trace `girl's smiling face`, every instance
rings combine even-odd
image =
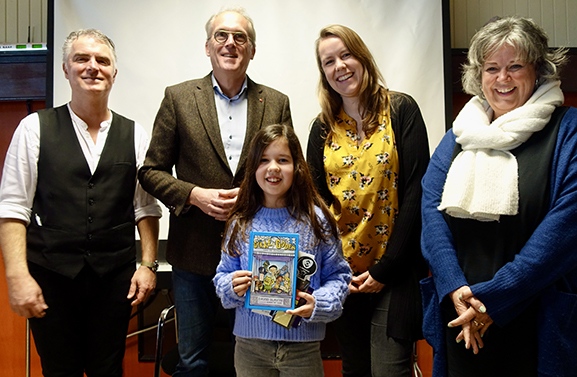
[[[535,67],[520,60],[514,46],[504,44],[488,57],[483,65],[482,78],[482,90],[484,95],[494,112],[494,119],[525,104],[534,92],[536,77]]]
[[[263,191],[264,195],[264,201],[263,205],[268,208],[281,208],[285,206],[285,196],[292,185],[294,170],[294,164],[291,152],[288,146],[288,142],[283,136],[269,144],[262,154],[260,162],[256,172],[256,179],[259,186]]]

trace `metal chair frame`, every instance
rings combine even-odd
[[[164,325],[166,324],[169,313],[173,310],[175,306],[171,305],[163,310],[160,315],[158,320],[157,331],[157,339],[155,360],[154,377],[160,377],[162,356],[163,345],[164,337]]]

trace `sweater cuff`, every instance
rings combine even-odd
[[[227,274],[223,274],[214,278],[216,285],[215,283],[216,292],[220,299],[224,308],[227,309],[235,308],[243,305],[245,301],[245,295],[239,296],[234,292],[232,284],[232,277],[234,272],[232,272]]]
[[[312,322],[318,322],[327,323],[332,321],[338,318],[342,313],[343,308],[341,302],[334,296],[329,296],[321,294],[315,294],[318,292],[313,292],[313,296],[315,299],[315,306],[311,317],[305,320]]]
[[[389,282],[385,278],[386,275],[385,268],[381,263],[377,263],[370,267],[369,269],[369,273],[372,278],[382,284],[386,284]]]

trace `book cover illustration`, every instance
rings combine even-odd
[[[251,286],[246,295],[245,307],[252,309],[284,311],[295,308],[298,246],[299,235],[294,233],[282,233],[250,232],[249,251],[249,268],[252,272],[252,279]]]

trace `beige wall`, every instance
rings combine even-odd
[[[468,48],[468,43],[476,31],[494,16],[500,16],[519,15],[531,18],[545,29],[550,39],[550,47],[577,47],[577,0],[450,0],[451,28],[451,42],[452,48]]]
[[[24,43],[28,42],[29,30],[30,28],[30,43],[39,43],[47,41],[47,0],[0,0],[0,44],[7,44]]]

